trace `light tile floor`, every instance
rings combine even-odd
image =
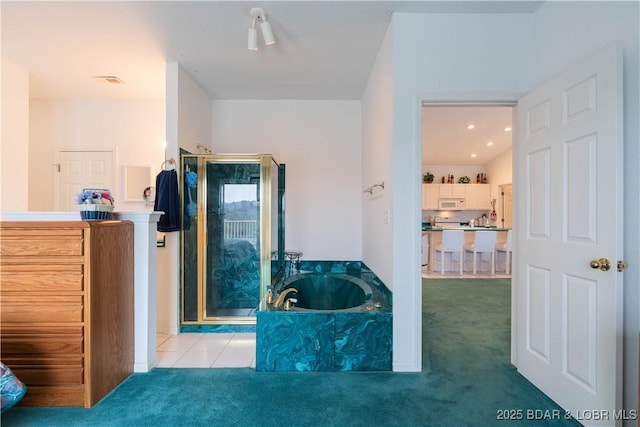
[[[158,367],[163,368],[239,368],[246,367],[255,368],[255,362],[256,338],[255,333],[184,333],[177,335],[171,335],[157,334],[157,353],[159,362]]]

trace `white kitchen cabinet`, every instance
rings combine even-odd
[[[466,184],[466,210],[486,210],[491,209],[490,200],[491,198],[490,185],[486,184]]]
[[[439,188],[440,184],[426,184],[422,183],[422,210],[438,210]]]
[[[466,198],[466,187],[470,184],[439,184],[439,197],[443,198],[459,197]]]
[[[422,183],[422,210],[435,210],[439,209],[439,198],[455,198],[459,197],[465,199],[465,210],[491,210],[490,202],[491,198],[491,186],[488,184],[426,184]]]

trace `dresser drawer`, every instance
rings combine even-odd
[[[47,224],[32,222],[21,223],[11,222],[3,222],[0,231],[0,239],[16,238],[36,240],[71,239],[82,239],[84,236],[84,227],[78,227],[74,222],[72,227],[65,227],[63,223],[59,222],[50,222]]]
[[[83,255],[83,239],[54,239],[56,240],[42,239],[37,241],[21,238],[10,237],[8,238],[3,238],[0,248],[0,253],[3,257],[12,256],[74,256]]]
[[[84,351],[83,327],[71,327],[63,328],[30,326],[28,330],[23,329],[9,325],[4,325],[0,337],[2,342],[1,353],[2,360],[13,357],[24,357],[24,355],[31,355],[31,358],[36,357],[50,357],[64,355],[82,355]]]
[[[37,295],[12,294],[3,292],[2,299],[2,311],[0,315],[0,321],[3,323],[26,323],[51,322],[62,323],[83,321],[83,297],[75,295]]]
[[[64,264],[60,265],[52,264],[20,265],[7,264],[2,266],[0,270],[0,288],[3,294],[7,292],[25,292],[54,293],[58,294],[63,293],[79,293],[83,291],[83,264]]]
[[[50,386],[73,385],[79,385],[84,383],[84,371],[82,367],[64,366],[36,366],[10,365],[7,363],[15,374],[23,383],[27,385],[28,391],[30,386]]]
[[[29,407],[38,406],[53,407],[62,406],[81,406],[90,407],[90,405],[86,405],[85,393],[87,385],[83,384],[81,385],[39,386],[28,385],[28,391],[19,403],[20,406],[25,406]]]

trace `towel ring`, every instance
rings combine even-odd
[[[170,158],[166,160],[161,164],[161,170],[165,170],[165,165],[167,164],[176,166],[175,165],[175,160],[172,158]]]

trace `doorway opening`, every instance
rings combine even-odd
[[[513,103],[476,102],[472,103],[436,103],[424,102],[421,107],[422,129],[422,256],[421,265],[423,278],[460,277],[459,264],[463,264],[462,278],[503,278],[508,277],[505,261],[496,263],[495,250],[487,251],[476,256],[477,274],[473,274],[472,263],[474,255],[464,251],[464,247],[472,245],[478,231],[496,231],[496,245],[503,245],[507,240],[508,231],[511,227],[511,203],[502,194],[512,182],[512,133]],[[463,247],[456,252],[441,251],[443,232],[447,229],[455,229],[464,231]],[[434,269],[437,260],[439,266],[444,265],[444,275],[440,268]],[[498,252],[500,256],[505,257],[504,253]]]
[[[495,298],[491,299],[491,307],[485,305],[482,311],[462,313],[471,322],[498,314],[505,319],[511,318],[509,327],[513,327],[512,308],[514,300],[511,285],[511,267],[507,275],[505,260],[500,263],[495,275],[491,275],[489,263],[480,263],[479,271],[474,276],[468,263],[461,276],[456,270],[457,265],[445,256],[444,262],[446,270],[444,275],[433,269],[434,252],[441,239],[443,226],[463,228],[467,243],[473,242],[476,231],[484,230],[485,220],[492,227],[501,231],[496,243],[506,243],[508,232],[512,225],[502,221],[511,211],[503,201],[502,192],[513,183],[513,134],[515,101],[474,101],[430,102],[424,101],[421,105],[421,160],[423,181],[422,186],[422,262],[423,296],[423,318],[429,319],[431,314],[425,311],[434,289],[444,289],[444,296],[450,302],[457,298],[452,294],[447,295],[452,286],[441,287],[442,282],[462,288],[470,287],[470,292],[461,292],[470,297],[474,290],[491,288]],[[431,351],[428,347],[429,334],[434,333],[426,322],[422,329],[422,370],[432,369]],[[504,361],[508,363],[514,359],[514,345],[510,336],[495,340],[494,344],[504,350]],[[463,192],[465,201],[455,210],[445,210],[439,201],[459,197]],[[426,182],[425,176],[430,174],[434,176],[431,183]],[[488,296],[481,292],[478,299]],[[472,353],[472,349],[467,347],[466,352]]]

